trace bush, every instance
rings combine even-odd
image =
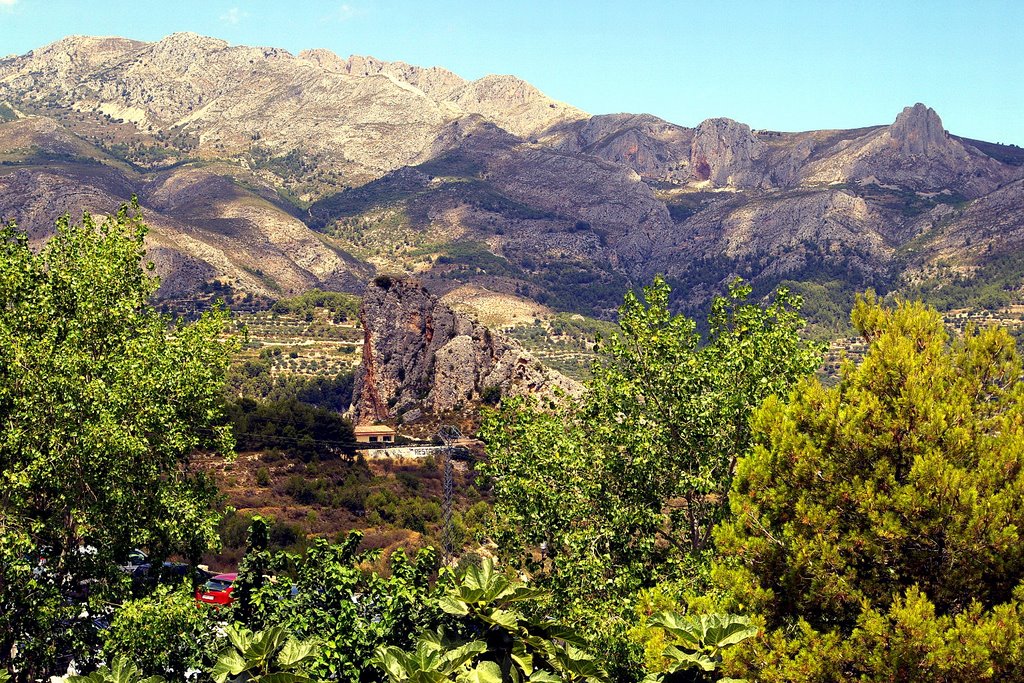
[[[270,485],[270,477],[268,469],[265,467],[258,467],[255,477],[255,480],[258,485],[262,487],[266,487]]]
[[[196,604],[189,581],[176,586],[158,586],[150,596],[124,602],[118,611],[105,635],[103,652],[109,662],[116,655],[124,655],[148,675],[160,675],[172,680],[184,680],[189,670],[209,670],[216,658],[215,652],[222,644],[217,635],[216,613]]]

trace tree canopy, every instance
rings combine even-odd
[[[145,225],[134,203],[99,224],[86,214],[79,225],[65,217],[58,221],[56,235],[36,253],[13,223],[0,227],[0,540],[0,664],[10,661],[14,642],[21,659],[41,665],[64,645],[60,635],[82,608],[64,604],[86,579],[94,599],[132,547],[147,547],[158,559],[174,552],[195,559],[215,540],[215,516],[209,507],[216,490],[190,463],[190,456],[199,449],[230,452],[230,431],[223,425],[221,385],[235,344],[226,334],[226,312],[214,311],[190,325],[176,324],[155,312],[148,302],[159,283],[143,269]]]
[[[764,681],[903,680],[977,681],[1019,678],[1024,661],[1024,615],[1024,545],[1021,538],[1024,504],[1024,401],[1020,361],[1012,338],[1001,329],[969,330],[963,338],[951,339],[938,313],[919,304],[901,303],[886,309],[870,295],[857,302],[851,320],[870,348],[861,365],[845,364],[839,385],[828,389],[815,379],[806,380],[788,399],[770,397],[753,419],[755,447],[739,464],[730,500],[732,516],[718,528],[715,579],[726,598],[721,605],[754,613],[762,618],[766,635],[734,660],[736,671]]]
[[[744,302],[750,290],[739,282],[713,304],[707,339],[702,339],[693,320],[669,313],[669,286],[660,278],[644,290],[644,301],[629,293],[620,311],[621,334],[602,343],[605,360],[596,364],[585,400],[550,411],[534,409],[525,401],[510,400],[485,420],[482,432],[488,444],[496,496],[497,540],[504,558],[522,558],[529,570],[548,581],[562,599],[587,606],[684,573],[683,567],[710,548],[710,532],[722,514],[736,458],[744,452],[750,437],[748,416],[767,395],[785,394],[797,379],[817,368],[820,358],[818,347],[801,339],[798,304],[783,291],[766,307]]]

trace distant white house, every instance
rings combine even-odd
[[[393,444],[395,441],[395,431],[391,428],[385,425],[359,425],[354,428],[354,432],[357,443],[378,444]]]

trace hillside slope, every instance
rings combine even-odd
[[[237,46],[191,34],[175,34],[153,44],[118,38],[70,37],[0,64],[0,215],[16,219],[39,236],[61,211],[106,211],[136,193],[155,226],[151,241],[167,296],[187,296],[215,284],[269,297],[313,287],[356,290],[374,271],[415,276],[438,295],[466,286],[533,299],[544,306],[609,317],[625,291],[663,272],[676,284],[684,309],[695,310],[734,276],[748,278],[761,293],[782,282],[802,283],[844,295],[869,285],[885,291],[952,274],[969,278],[988,262],[1020,253],[1022,150],[958,137],[945,131],[937,113],[921,103],[905,109],[887,126],[791,133],[756,130],[728,118],[713,118],[687,128],[640,113],[593,116],[549,98],[518,78],[496,75],[469,82],[446,70],[313,50],[294,55],[280,49]]]

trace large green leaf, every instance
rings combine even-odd
[[[517,612],[512,610],[493,609],[480,612],[479,617],[486,623],[493,625],[500,626],[508,630],[515,630],[523,616]]]
[[[563,683],[562,678],[559,676],[547,670],[537,669],[531,675],[529,679],[530,683]]]
[[[502,675],[500,667],[496,662],[490,661],[484,661],[479,663],[472,669],[459,676],[458,680],[462,683],[502,683]]]
[[[533,655],[528,649],[525,643],[521,640],[516,639],[513,644],[510,656],[512,660],[527,677],[531,676],[534,670]]]
[[[312,679],[307,676],[289,672],[277,672],[264,675],[259,678],[259,683],[311,683]]]
[[[473,657],[486,651],[487,647],[485,643],[481,641],[473,641],[447,651],[440,657],[443,664],[441,670],[445,673],[450,673],[461,667],[472,659]]]
[[[729,614],[713,614],[701,617],[705,644],[717,648],[722,648],[734,645],[757,635],[757,627],[751,625],[751,620],[747,617]]]
[[[650,625],[660,627],[669,632],[675,640],[675,644],[690,650],[715,650],[734,645],[756,635],[757,629],[748,617],[729,614],[717,614],[694,616],[684,616],[671,612],[662,612],[652,616],[649,621]]]
[[[409,677],[410,673],[405,665],[405,653],[399,648],[392,646],[379,646],[376,651],[373,662],[385,671],[385,672],[392,681],[404,681]]]
[[[225,628],[225,632],[232,646],[241,653],[243,653],[248,650],[251,642],[252,632],[241,625],[229,625]]]
[[[281,626],[273,626],[254,635],[250,641],[249,646],[242,653],[249,662],[268,662],[276,651],[281,648],[287,637],[287,631]]]
[[[665,654],[674,660],[673,666],[671,671],[696,667],[706,672],[714,671],[716,667],[716,662],[702,652],[685,652],[674,646],[668,646],[665,650]]]
[[[290,668],[308,661],[315,657],[317,648],[315,643],[312,641],[301,642],[294,638],[289,638],[285,643],[278,656],[278,664],[284,668]]]
[[[439,599],[438,604],[441,609],[447,613],[457,616],[464,616],[469,614],[469,608],[466,602],[450,595],[444,595]]]
[[[700,649],[703,644],[703,630],[700,623],[692,618],[673,612],[663,612],[653,615],[649,620],[650,625],[663,628],[673,637],[677,644],[683,645],[692,650]]]
[[[72,683],[164,683],[164,678],[160,676],[153,676],[145,678],[141,678],[141,672],[138,666],[124,655],[117,655],[108,666],[104,666],[89,675],[77,676],[69,676],[67,680]],[[0,669],[0,683],[11,680],[5,669]]]
[[[247,668],[247,662],[240,652],[233,648],[227,648],[221,652],[215,665],[211,673],[213,678],[216,683],[224,683],[230,677],[234,677],[238,675]]]
[[[549,638],[560,640],[582,648],[586,647],[588,644],[587,640],[574,629],[560,624],[542,624]]]

